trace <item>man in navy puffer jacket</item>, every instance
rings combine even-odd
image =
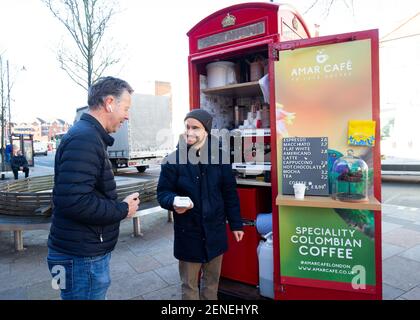
[[[177,150],[168,156],[162,166],[157,189],[157,196],[161,207],[174,211],[174,255],[179,261],[179,270],[182,283],[182,299],[187,300],[217,300],[217,295],[223,254],[228,250],[226,224],[226,220],[237,242],[241,241],[244,235],[242,222],[240,214],[240,206],[236,188],[236,182],[229,159],[229,154],[224,152],[220,147],[219,139],[211,135],[212,117],[208,112],[202,109],[195,109],[187,114],[185,118],[185,135],[180,140]],[[192,203],[187,206],[180,207],[176,197],[189,197]],[[201,285],[199,290],[198,283],[200,270],[202,272]]]
[[[61,299],[94,300],[105,299],[106,293],[110,284],[109,267],[110,255],[118,240],[120,221],[135,214],[139,204],[138,193],[131,194],[121,202],[117,200],[116,185],[107,151],[107,147],[112,145],[114,140],[109,134],[117,131],[124,121],[128,119],[132,90],[127,82],[113,77],[99,78],[89,89],[88,96],[89,112],[82,115],[81,119],[73,126],[63,138],[56,153],[53,198],[53,217],[48,242],[48,265],[53,278],[53,287],[61,290]]]

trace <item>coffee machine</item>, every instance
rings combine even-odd
[[[262,176],[265,182],[269,182],[271,169],[271,133],[269,128],[262,129],[239,129],[231,131],[231,153],[232,167],[240,177],[254,179],[258,176]]]

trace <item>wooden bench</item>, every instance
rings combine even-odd
[[[23,242],[23,230],[49,230],[51,221],[52,203],[52,191],[54,175],[47,176],[31,177],[19,180],[15,180],[4,182],[0,184],[0,231],[12,231],[14,234],[14,246],[17,251],[24,251]]]
[[[1,180],[5,180],[5,176],[8,172],[12,172],[10,164],[10,162],[5,162],[5,164],[4,171],[0,171],[1,173]],[[1,159],[1,153],[0,155],[0,161]]]
[[[12,231],[14,234],[14,246],[15,250],[20,251],[24,251],[23,242],[23,230],[49,230],[51,222],[51,217],[39,216],[28,216],[30,217],[20,216],[0,215],[0,231]]]
[[[1,180],[5,180],[5,176],[7,172],[8,171],[1,171]]]
[[[133,219],[133,234],[135,237],[142,236],[144,235],[141,231],[141,223],[140,218],[147,215],[157,213],[163,210],[165,210],[159,206],[155,206],[150,208],[140,210],[136,212],[132,219]],[[172,211],[167,211],[168,218],[167,222],[173,222],[173,215]]]
[[[54,181],[54,175],[49,175],[47,176],[29,177],[24,179],[5,182],[0,184],[0,215],[21,216],[48,216],[51,214],[52,194],[52,189]]]
[[[0,215],[0,231],[9,231],[13,232],[14,238],[14,247],[16,251],[24,251],[23,240],[23,231],[38,230],[49,230],[51,223],[51,217],[35,216],[18,216]],[[141,231],[141,217],[151,214],[157,213],[163,210],[160,206],[156,206],[150,208],[139,210],[133,217],[133,235],[136,237],[144,235]],[[173,220],[172,212],[168,210],[168,222],[172,222]]]
[[[23,245],[23,230],[49,230],[51,222],[52,204],[53,175],[49,176],[33,177],[0,184],[0,231],[13,231],[15,248],[18,251],[24,250]],[[117,185],[117,194],[120,201],[130,194],[136,192],[140,192],[140,197],[141,205],[138,212],[133,217],[133,232],[134,236],[142,236],[140,218],[149,214],[156,213],[163,210],[156,202],[156,195],[157,179],[145,181],[131,181]],[[172,212],[168,211],[168,221],[172,223],[173,219]]]

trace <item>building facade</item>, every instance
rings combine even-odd
[[[36,118],[33,122],[13,123],[11,125],[11,132],[15,134],[33,134],[33,140],[36,141],[49,142],[54,140],[57,133],[67,132],[71,125],[65,121],[61,119],[45,120],[40,118]]]

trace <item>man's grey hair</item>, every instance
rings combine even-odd
[[[125,90],[130,94],[134,91],[130,85],[124,80],[108,76],[110,77],[103,77],[98,79],[89,87],[88,94],[88,103],[89,109],[93,110],[98,108],[104,104],[104,99],[108,96],[114,96],[118,101]]]

